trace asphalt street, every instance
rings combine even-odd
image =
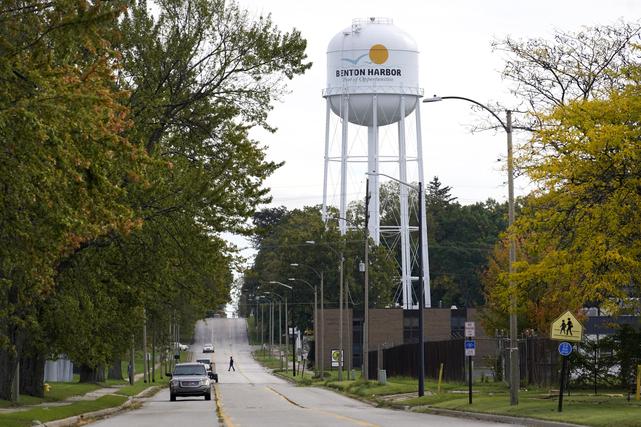
[[[247,339],[245,319],[234,319],[216,318],[198,322],[196,329],[196,343],[190,347],[196,359],[211,356],[219,376],[219,383],[215,387],[215,398],[208,402],[200,398],[180,398],[175,402],[170,402],[168,390],[164,390],[146,401],[140,409],[133,410],[93,424],[97,426],[113,427],[136,426],[206,426],[225,425],[229,427],[238,426],[416,426],[504,426],[508,424],[494,424],[486,422],[378,408],[324,389],[313,387],[297,387],[271,374],[252,359]],[[202,345],[210,342],[214,344],[215,354],[202,354]],[[229,356],[234,358],[236,371],[228,371]]]

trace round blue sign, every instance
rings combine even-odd
[[[559,345],[558,349],[559,353],[563,356],[568,356],[570,353],[571,355],[572,349],[573,349],[571,344],[567,342],[561,342]]]

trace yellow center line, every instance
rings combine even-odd
[[[316,408],[305,407],[293,401],[283,394],[279,392],[271,387],[267,386],[266,389],[269,390],[278,395],[290,403],[302,409],[308,409],[320,413],[333,416],[334,418],[342,420],[351,422],[357,425],[365,427],[380,427],[379,425],[347,416],[346,416],[329,411]]]
[[[267,386],[265,387],[268,391],[269,390],[278,395],[290,403],[298,407],[304,409],[308,409],[293,401],[283,394],[272,388],[272,387]]]
[[[223,406],[218,384],[214,384],[214,391],[217,409],[218,415],[222,420],[225,427],[235,427],[235,425],[223,410]]]

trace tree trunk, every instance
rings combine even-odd
[[[11,400],[12,381],[16,369],[17,359],[14,352],[4,349],[0,349],[0,399],[5,400]]]
[[[117,380],[123,380],[122,369],[121,363],[122,363],[121,357],[118,355],[119,356],[114,356],[113,360],[112,358],[112,363],[108,371],[108,379]]]
[[[102,366],[93,367],[82,364],[79,368],[80,378],[79,383],[96,383],[105,381],[104,370]]]
[[[35,353],[35,355],[21,357],[20,362],[20,393],[38,397],[44,397],[44,379],[45,357],[40,353]]]

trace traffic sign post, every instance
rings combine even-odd
[[[572,350],[572,345],[567,341],[578,342],[582,341],[583,330],[583,326],[574,315],[569,310],[560,316],[551,324],[550,339],[564,341],[559,344],[558,350],[562,358],[562,364],[560,384],[558,408],[558,412],[562,412],[563,398],[567,372],[568,357]]]
[[[560,342],[558,349],[559,353],[562,357],[562,365],[560,383],[559,395],[558,408],[558,412],[562,412],[563,400],[566,376],[567,371],[568,357],[572,351],[572,345],[567,342]]]
[[[475,354],[476,345],[475,341],[467,338],[464,342],[465,348],[465,354],[468,359],[468,384],[469,404],[472,404],[472,358]],[[466,330],[467,328],[467,322],[466,323]],[[473,323],[472,321],[468,323]]]

